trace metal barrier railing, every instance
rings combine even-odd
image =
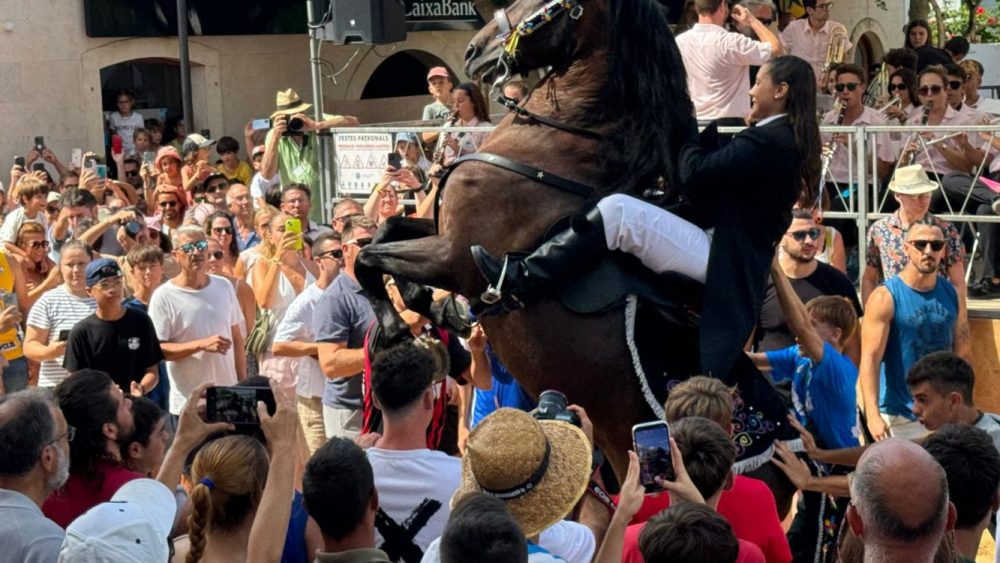
[[[1000,139],[1000,124],[989,125],[931,126],[847,126],[824,125],[819,128],[823,135],[843,133],[847,135],[847,141],[835,158],[843,161],[844,182],[840,182],[829,176],[835,186],[846,184],[848,189],[830,195],[833,199],[839,199],[844,211],[829,211],[824,213],[825,218],[854,220],[857,230],[859,265],[859,280],[863,273],[869,223],[890,215],[882,211],[889,192],[881,184],[882,179],[871,173],[878,170],[878,156],[881,143],[894,143],[893,154],[898,158],[899,150],[906,140],[914,140],[919,146],[918,154],[928,161],[934,143],[929,144],[919,133],[931,133],[939,143],[944,136],[955,133],[978,134],[973,144],[990,155],[1000,158],[1000,151],[991,147],[987,141],[977,140],[980,132],[989,134],[991,138]],[[440,126],[412,127],[379,127],[335,128],[329,131],[336,139],[341,135],[381,135],[393,140],[396,133],[447,132],[451,133],[490,132],[494,126],[460,127],[445,128]],[[969,213],[964,204],[957,211],[949,205],[950,212],[936,215],[946,221],[965,224],[980,223],[1000,223],[1000,216],[986,216]],[[986,172],[985,159],[976,169],[969,171],[970,188]],[[331,180],[331,193],[322,194],[325,202],[339,200],[342,195]],[[719,127],[721,133],[735,133],[741,131],[743,127]],[[328,218],[332,208],[324,206],[324,214]],[[925,167],[929,173],[934,173],[933,167]],[[333,162],[338,162],[334,151]],[[857,189],[864,185],[869,189]],[[390,143],[389,150],[395,145]]]

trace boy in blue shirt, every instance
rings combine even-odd
[[[821,447],[845,448],[858,446],[859,431],[856,396],[858,369],[842,351],[858,326],[857,316],[851,303],[841,296],[819,296],[804,304],[799,299],[776,259],[770,268],[777,295],[788,324],[798,343],[787,348],[770,352],[749,354],[759,369],[770,370],[775,382],[791,380],[794,415],[803,426],[812,431]],[[823,554],[831,547],[846,506],[846,501],[827,498],[823,494],[803,492],[796,516],[788,533],[789,543],[795,560],[813,560],[817,553]],[[846,473],[846,467],[817,468],[824,474]],[[824,531],[817,529],[821,513]]]

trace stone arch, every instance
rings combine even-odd
[[[178,47],[176,38],[164,37],[160,38],[137,38],[121,40],[104,44],[84,52],[81,56],[83,90],[82,109],[87,116],[96,116],[87,120],[85,135],[87,147],[104,147],[104,133],[102,120],[96,117],[102,115],[101,85],[100,70],[106,67],[133,60],[160,59],[177,60]],[[223,108],[220,81],[219,54],[217,50],[196,41],[189,40],[189,58],[191,63],[192,105],[195,121],[193,130],[205,128],[221,132],[223,126]]]
[[[399,51],[383,60],[373,71],[369,77],[362,92],[361,99],[367,99],[416,95],[426,95],[427,91],[426,75],[430,68],[438,66],[447,66],[441,58],[433,54],[420,50],[408,49]]]
[[[851,33],[851,40],[854,45],[854,61],[864,68],[869,69],[876,64],[880,63],[886,51],[887,34],[882,26],[877,20],[870,18],[864,18],[857,23]]]

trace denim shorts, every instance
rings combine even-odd
[[[17,359],[9,361],[9,365],[3,368],[2,379],[3,377],[4,392],[8,394],[23,390],[27,388],[28,380],[28,366],[26,358],[22,357]]]

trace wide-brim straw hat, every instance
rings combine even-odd
[[[299,96],[293,89],[289,89],[277,92],[276,99],[276,109],[271,115],[272,119],[281,115],[293,115],[299,113],[303,113],[313,106],[301,100]]]
[[[468,493],[482,492],[501,499],[518,522],[523,533],[530,538],[563,519],[572,509],[584,493],[591,475],[592,451],[589,441],[581,429],[566,422],[550,420],[537,420],[525,411],[509,408],[501,408],[483,419],[469,434],[463,459],[461,482],[451,500],[452,507]]]
[[[889,183],[889,189],[895,193],[907,195],[917,195],[934,191],[940,186],[937,182],[930,180],[923,168],[919,163],[914,165],[902,166],[898,168]]]

